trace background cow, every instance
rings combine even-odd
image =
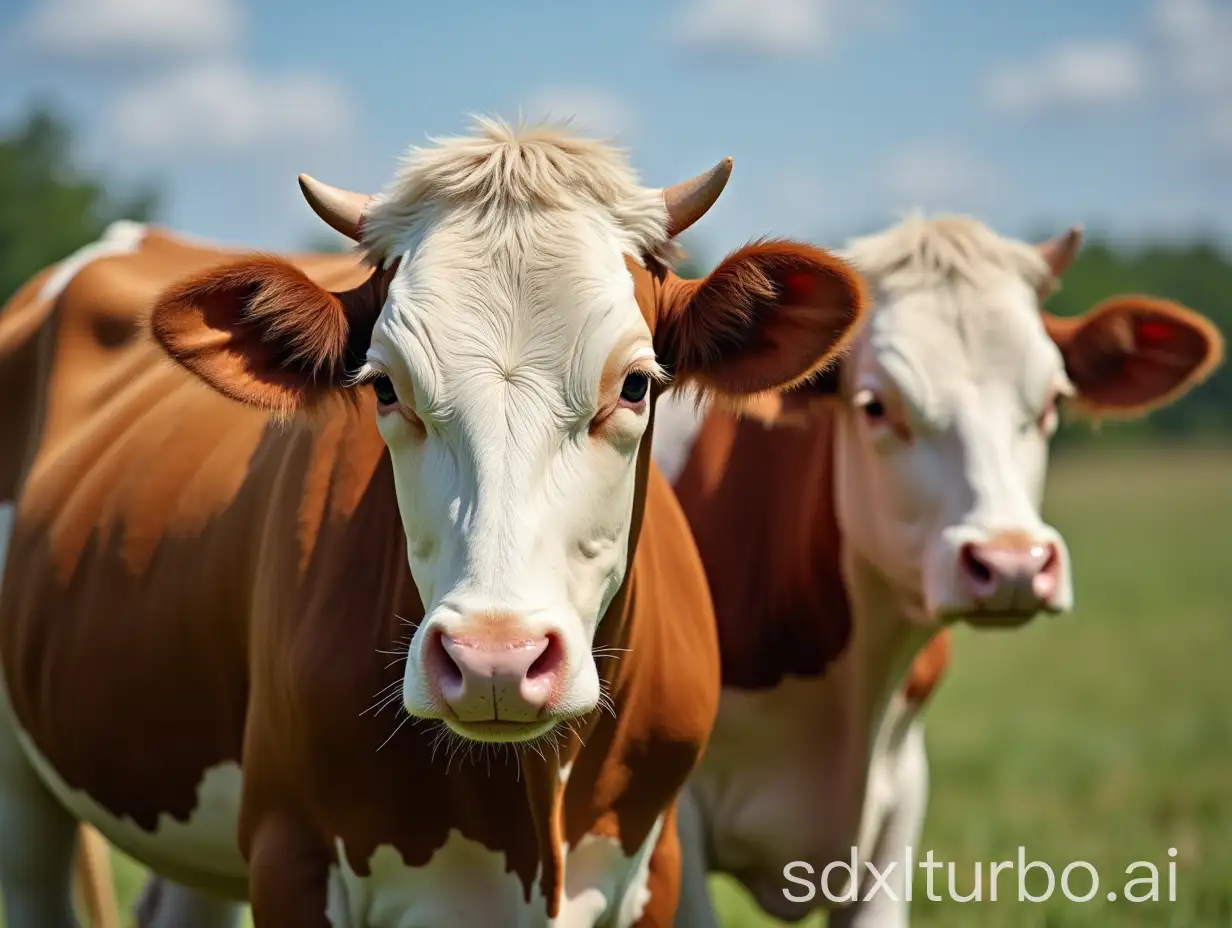
[[[861,886],[846,887],[844,870],[832,874],[829,891],[840,899],[854,891],[861,902],[838,906],[831,925],[905,926],[906,846],[918,846],[929,787],[920,710],[949,654],[945,631],[920,651],[937,630],[959,619],[981,628],[1013,628],[1040,612],[1063,613],[1072,605],[1072,571],[1065,539],[1040,516],[1048,445],[1064,401],[1093,416],[1137,416],[1177,398],[1207,376],[1222,359],[1223,339],[1208,320],[1174,303],[1143,297],[1112,298],[1076,320],[1042,313],[1039,302],[1069,265],[1081,239],[1077,229],[1038,247],[998,236],[975,219],[915,216],[880,234],[853,241],[845,253],[874,290],[874,308],[850,355],[800,390],[767,398],[744,420],[722,409],[700,416],[681,398],[665,409],[655,453],[672,477],[702,553],[719,617],[724,691],[714,737],[681,810],[687,883],[677,923],[692,928],[716,924],[706,895],[706,870],[732,873],[773,916],[795,919],[826,903],[819,884],[824,866],[859,852]],[[785,878],[785,866],[797,860],[812,866],[791,871],[815,891]],[[888,878],[877,892],[865,860]]]
[[[230,923],[247,895],[257,925],[665,925],[675,907],[678,877],[674,800],[706,742],[718,698],[717,641],[704,575],[680,511],[649,456],[654,398],[664,377],[733,398],[792,385],[816,370],[855,328],[864,302],[859,277],[834,256],[801,244],[767,241],[735,252],[704,280],[683,280],[667,268],[673,237],[708,210],[726,182],[731,162],[667,191],[644,188],[614,149],[549,127],[521,130],[482,120],[476,133],[414,152],[382,194],[370,199],[300,178],[308,202],[331,226],[361,242],[366,262],[344,255],[299,265],[270,256],[230,254],[140,229],[27,287],[5,314],[42,313],[46,323],[0,357],[36,358],[24,435],[3,436],[23,446],[0,615],[5,696],[0,733],[0,871],[8,928],[72,925],[68,885],[76,818],[167,877],[217,897],[166,886],[150,924]],[[133,300],[150,307],[155,344],[132,321]]]

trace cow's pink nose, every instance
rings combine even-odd
[[[966,543],[960,550],[959,572],[965,588],[977,606],[984,610],[1031,613],[1051,604],[1060,586],[1061,559],[1055,543],[1012,534],[977,543]]]
[[[425,665],[442,697],[460,722],[496,721],[531,722],[538,719],[556,691],[563,662],[563,648],[556,635],[534,636],[447,635],[439,633],[429,639]]]

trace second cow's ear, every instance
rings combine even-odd
[[[1176,303],[1150,297],[1133,295],[1113,297],[1081,316],[1069,319],[1044,313],[1045,328],[1062,353],[1068,377],[1077,390],[1078,405],[1099,416],[1136,417],[1177,400],[1211,374],[1219,366],[1224,354],[1224,339],[1210,319]]]
[[[662,308],[655,345],[679,383],[694,382],[705,391],[740,400],[769,390],[780,390],[796,385],[820,369],[845,348],[860,323],[866,304],[865,286],[855,270],[833,254],[805,244],[780,241],[754,243],[731,254],[703,280],[682,282],[670,303]]]

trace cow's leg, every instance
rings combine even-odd
[[[155,875],[148,878],[134,911],[136,928],[238,928],[243,914],[243,908],[240,904],[191,889]]]
[[[0,699],[0,889],[3,895],[6,928],[72,928],[77,925],[73,912],[73,867],[77,821],[51,794],[30,765],[17,739],[14,722],[5,692]]]
[[[674,922],[675,928],[718,928],[718,922],[710,896],[708,882],[708,858],[706,850],[705,830],[700,805],[691,789],[686,787],[679,800],[677,817],[679,842],[681,850],[681,881],[678,906]]]
[[[60,805],[34,771],[19,742],[17,724],[10,705],[4,681],[0,675],[0,885],[3,895],[6,928],[74,928],[76,921],[73,912],[73,866],[77,821]],[[3,580],[4,564],[12,528],[13,508],[9,502],[0,504],[0,584]]]
[[[911,722],[900,749],[894,780],[894,801],[889,809],[873,855],[873,864],[881,874],[894,865],[885,881],[869,899],[871,880],[863,884],[861,901],[832,913],[829,923],[830,928],[907,928],[909,921],[909,904],[905,898],[907,883],[913,875],[906,870],[906,847],[913,847],[913,859],[919,860],[919,840],[922,833],[928,799],[929,777],[922,719],[918,717]]]
[[[626,896],[620,903],[619,913],[612,923],[620,928],[671,928],[677,907],[680,890],[681,852],[676,820],[679,807],[667,812],[654,848],[650,853],[644,884],[627,886]]]
[[[279,928],[292,925],[304,928],[335,928],[349,924],[344,913],[335,913],[337,919],[332,921],[328,911],[330,854],[320,847],[312,835],[312,830],[290,817],[277,816],[264,819],[254,830],[247,856],[249,860],[249,890],[254,928]]]
[[[112,871],[109,845],[99,832],[90,825],[83,823],[79,825],[76,856],[75,879],[80,907],[84,912],[91,928],[119,928],[120,924]]]

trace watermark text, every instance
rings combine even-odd
[[[1058,891],[1070,902],[1085,903],[1096,899],[1101,890],[1101,877],[1094,864],[1079,860],[1068,863],[1058,872],[1047,862],[1028,859],[1026,848],[1018,846],[1016,860],[989,861],[960,866],[951,861],[936,860],[931,848],[921,860],[916,858],[915,849],[908,845],[902,859],[876,863],[866,860],[859,864],[856,848],[852,848],[849,861],[832,861],[819,872],[807,861],[794,861],[784,866],[784,896],[791,902],[811,903],[820,895],[832,904],[847,904],[869,900],[884,893],[894,901],[912,902],[915,867],[925,872],[925,894],[930,901],[939,902],[948,899],[959,903],[1007,900],[1035,903],[1047,901]],[[1164,867],[1143,859],[1126,865],[1122,879],[1110,879],[1103,893],[1108,902],[1123,899],[1134,903],[1176,901],[1176,848],[1168,848]]]

